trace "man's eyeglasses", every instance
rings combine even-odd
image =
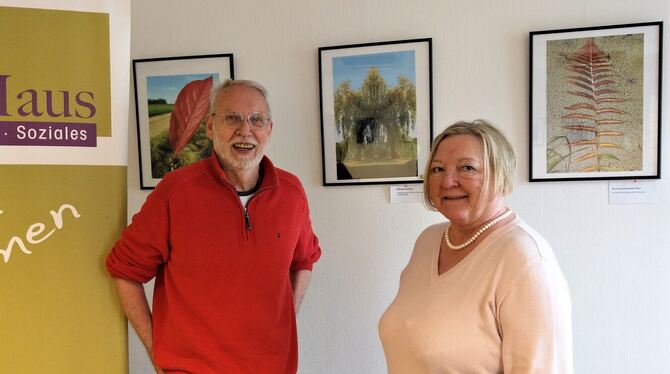
[[[269,123],[271,119],[263,114],[259,112],[253,112],[246,115],[238,112],[230,112],[226,113],[212,113],[211,116],[221,118],[224,124],[232,128],[238,128],[243,125],[245,118],[249,124],[253,128],[263,128]]]

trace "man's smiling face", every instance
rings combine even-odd
[[[231,127],[225,124],[219,114],[235,112],[243,114],[246,118],[249,113],[258,112],[269,118],[269,107],[263,96],[253,88],[244,86],[230,86],[219,94],[214,109],[216,116],[209,115],[207,119],[207,135],[213,142],[214,150],[224,170],[240,171],[258,167],[264,154],[264,149],[269,141],[272,129],[272,121],[261,128],[253,127],[245,120],[239,127]]]

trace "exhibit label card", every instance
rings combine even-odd
[[[423,184],[408,184],[404,185],[390,185],[390,200],[392,204],[401,203],[422,203],[423,199]]]
[[[609,204],[644,204],[655,203],[658,201],[657,188],[657,180],[633,180],[629,181],[609,181]]]

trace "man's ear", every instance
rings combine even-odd
[[[206,134],[209,139],[213,141],[213,127],[212,129],[213,123],[213,119],[212,115],[208,113],[205,118],[206,122],[205,124],[206,128]]]

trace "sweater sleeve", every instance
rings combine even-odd
[[[155,277],[159,269],[168,259],[169,226],[168,204],[157,196],[157,189],[149,196],[139,212],[133,216],[132,222],[123,232],[121,236],[109,253],[106,262],[107,270],[112,277],[131,280],[144,283]]]
[[[502,338],[503,372],[513,374],[572,374],[571,302],[567,284],[557,264],[542,258],[535,258],[520,272],[503,297],[499,307],[499,327]]]
[[[313,264],[317,262],[321,255],[321,250],[318,239],[313,230],[311,224],[309,208],[305,196],[305,210],[303,222],[298,241],[294,253],[290,269],[290,271],[308,270],[312,270]]]

